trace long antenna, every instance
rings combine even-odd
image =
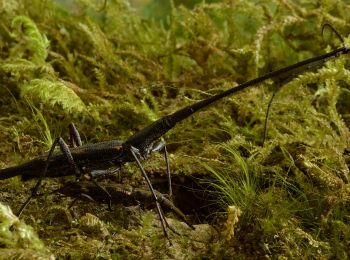
[[[313,67],[312,64],[316,62],[322,64],[330,59],[338,57],[341,55],[350,53],[350,49],[345,46],[341,47],[328,53],[311,58],[305,60],[282,68],[246,82],[206,99],[185,107],[174,113],[159,119],[150,125],[139,131],[129,138],[125,143],[125,145],[131,145],[139,149],[148,148],[150,144],[162,136],[179,122],[190,116],[200,109],[204,108],[221,99],[232,94],[263,82],[265,80],[279,76],[285,73],[289,73],[294,70],[304,67],[304,66]]]
[[[274,99],[276,95],[284,85],[290,81],[293,77],[289,77],[285,80],[284,80],[282,84],[279,84],[279,86],[273,93],[269,101],[268,106],[266,112],[264,127],[264,134],[262,144],[263,147],[267,138],[268,126],[268,122],[272,104]],[[341,41],[343,48],[348,49],[346,46],[344,38],[341,35],[331,24],[327,23],[324,23],[322,27],[322,36],[323,36],[325,28],[329,27],[327,28],[331,29],[331,31],[335,33],[339,40]],[[321,65],[325,62],[321,60],[318,62],[313,63],[315,64],[309,65],[307,66],[307,70]]]

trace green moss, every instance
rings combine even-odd
[[[311,1],[186,1],[187,7],[176,1],[151,1],[141,9],[135,10],[124,0],[107,1],[101,11],[102,1],[87,0],[65,1],[0,1],[1,24],[0,29],[0,168],[16,165],[47,151],[54,138],[60,135],[67,139],[67,126],[73,120],[82,134],[84,143],[115,139],[123,140],[156,119],[190,104],[275,69],[327,52],[340,46],[338,39],[328,30],[322,38],[320,25],[327,20],[344,36],[348,35],[350,6],[347,1],[327,0],[317,4]],[[216,204],[207,214],[216,216],[210,224],[216,225],[219,232],[209,231],[209,226],[197,228],[196,237],[180,223],[170,220],[183,236],[170,235],[174,245],[170,248],[164,239],[156,215],[146,211],[115,206],[112,212],[92,203],[79,203],[68,211],[69,199],[48,193],[60,185],[60,180],[47,180],[42,191],[45,195],[34,201],[25,212],[24,219],[38,232],[43,243],[36,238],[21,240],[18,231],[9,229],[9,225],[23,225],[12,217],[2,222],[5,227],[1,257],[19,257],[24,252],[45,258],[49,254],[45,247],[57,257],[79,259],[94,258],[109,259],[146,257],[151,258],[184,258],[265,257],[298,258],[305,256],[316,258],[349,258],[349,140],[349,92],[350,78],[348,57],[340,57],[319,68],[304,72],[281,88],[272,104],[267,141],[261,146],[267,104],[280,79],[275,79],[226,99],[182,122],[165,136],[177,187],[190,186],[187,176],[210,179],[211,187],[199,185],[200,192],[209,196],[206,206]],[[1,181],[1,199],[16,210],[29,194],[33,182],[25,183],[17,179]],[[160,189],[164,185],[164,156],[155,154],[145,164]],[[123,182],[142,186],[142,180],[135,165],[127,164],[120,176]],[[227,221],[227,206],[239,208],[241,216]],[[164,12],[151,15],[163,4]],[[15,256],[11,250],[21,244]],[[346,37],[345,42],[350,46],[350,39]]]
[[[1,243],[0,257],[4,259],[13,259],[17,258],[29,259],[33,257],[36,259],[47,259],[50,255],[49,251],[45,248],[44,244],[38,237],[33,228],[25,224],[21,221],[14,215],[9,207],[4,205],[5,204],[0,204],[0,245]]]

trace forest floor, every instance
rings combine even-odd
[[[168,230],[171,243],[165,238],[153,201],[131,205],[113,204],[111,209],[105,204],[81,199],[69,208],[74,199],[55,192],[76,177],[45,179],[37,197],[29,205],[19,220],[15,215],[35,185],[35,180],[23,181],[20,176],[0,181],[0,259],[221,259],[274,258],[348,259],[350,244],[350,192],[349,175],[350,153],[350,76],[348,55],[341,55],[299,70],[285,73],[222,100],[184,120],[163,136],[167,144],[174,191],[173,202],[194,226],[194,231],[173,211],[163,208],[167,220],[176,233]],[[334,50],[344,44],[350,47],[350,4],[346,1],[327,0],[317,4],[312,1],[199,1],[170,1],[151,1],[141,9],[135,9],[122,0],[104,1],[85,0],[67,1],[0,0],[0,169],[19,165],[48,152],[56,137],[61,136],[68,141],[68,125],[73,121],[81,134],[84,144],[118,139],[124,140],[159,118],[269,72]],[[102,187],[112,186],[148,190],[136,164],[127,162],[118,173],[102,177],[98,181]],[[168,192],[166,170],[163,154],[154,152],[143,164],[155,188],[165,196]],[[272,94],[276,93],[269,115],[268,126],[265,133],[266,114]],[[330,23],[344,39],[344,43],[328,25],[322,33],[323,23]]]

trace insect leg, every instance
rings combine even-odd
[[[69,129],[70,139],[71,147],[75,147],[83,145],[82,144],[81,138],[79,133],[77,129],[74,124],[75,123],[70,123],[69,125]]]
[[[83,166],[83,171],[88,174],[84,176],[87,177],[88,177],[89,180],[92,181],[93,184],[105,194],[108,201],[108,208],[111,212],[112,210],[112,198],[109,192],[103,187],[95,180],[97,176],[101,175],[105,175],[109,173],[109,171],[107,170],[94,170],[92,171],[84,167]]]
[[[73,147],[77,147],[82,145],[81,137],[80,136],[79,132],[75,126],[74,123],[70,123],[69,125],[69,129],[71,146]],[[112,210],[111,203],[111,197],[109,193],[100,185],[94,180],[94,175],[91,173],[89,173],[89,177],[90,176],[93,183],[100,189],[106,194],[109,201],[108,206],[109,210]],[[103,171],[103,173],[107,172],[108,171]],[[102,172],[101,170],[100,173]]]
[[[80,177],[82,174],[81,170],[75,162],[69,147],[68,146],[65,142],[60,136],[58,139],[58,143],[61,151],[64,156],[65,156],[70,166],[71,166],[74,171],[76,175],[76,177]]]
[[[94,178],[90,179],[92,180],[93,184],[99,188],[106,196],[108,200],[108,207],[109,211],[112,211],[112,198],[108,191],[94,180]]]
[[[70,165],[71,165],[75,172],[77,176],[81,176],[81,172],[77,165],[74,161],[73,157],[70,151],[68,146],[61,137],[57,137],[59,138],[56,138],[50,150],[45,163],[45,166],[36,184],[32,190],[31,194],[21,207],[17,215],[19,217],[20,217],[23,211],[30,202],[32,198],[36,196],[39,190],[42,180],[46,175],[51,158],[54,150],[57,145],[57,143],[60,147],[61,151],[66,157]]]
[[[81,138],[79,132],[74,124],[75,123],[70,123],[69,126],[70,142],[72,147],[77,147],[82,146],[82,143]],[[109,210],[112,211],[111,202],[111,197],[107,190],[105,189],[94,180],[94,175],[91,173],[89,173],[89,177],[90,176],[93,183],[106,194],[109,201],[108,206]],[[103,171],[106,172],[108,171]],[[100,172],[102,172],[101,170]]]
[[[168,157],[168,153],[167,148],[165,142],[161,141],[163,142],[159,142],[152,150],[152,152],[157,152],[163,150],[166,164],[166,169],[168,181],[168,185],[169,197],[171,201],[172,199],[173,193],[172,188],[171,175],[170,170],[170,166]]]
[[[58,137],[54,142],[49,152],[45,165],[44,169],[41,174],[35,186],[32,190],[31,194],[24,203],[19,210],[17,214],[18,217],[20,217],[23,211],[30,202],[33,197],[36,196],[43,178],[45,177],[48,167],[50,159],[55,148],[58,142]]]
[[[165,223],[166,227],[170,229],[171,231],[177,235],[180,235],[180,233],[178,233],[175,229],[171,227],[167,221],[165,221]],[[162,208],[160,207],[159,207],[162,214],[164,217],[164,212]]]
[[[92,197],[87,194],[83,193],[80,193],[78,197],[74,199],[72,203],[69,205],[68,209],[71,209],[76,202],[80,199],[87,198],[89,201],[96,202]]]
[[[168,154],[167,149],[165,144],[164,146],[164,153],[165,159],[167,170],[168,183],[169,195],[170,200],[172,200],[173,195],[172,186],[170,171],[170,166],[168,158]]]
[[[130,151],[134,158],[137,164],[140,169],[142,174],[146,181],[149,188],[156,203],[156,207],[161,223],[164,235],[169,241],[171,244],[166,227],[167,226],[165,218],[160,207],[160,203],[159,202],[156,194],[150,181],[148,176],[145,171],[137,155],[138,151],[135,147],[131,146],[130,147]]]
[[[167,208],[173,212],[188,225],[191,229],[195,229],[193,225],[188,221],[184,213],[173,204],[173,202],[168,199],[162,194],[158,192],[158,199],[159,201],[162,206]]]

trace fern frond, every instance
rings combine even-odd
[[[77,2],[85,6],[85,8],[90,8],[95,11],[99,12],[105,9],[105,8],[107,4],[107,0],[89,1],[91,0],[79,0]]]
[[[2,10],[2,14],[7,13],[7,14],[11,14],[13,15],[18,10],[20,3],[18,1],[14,0],[8,0],[6,1],[0,1],[0,10]]]
[[[42,102],[49,104],[53,106],[57,104],[61,105],[64,111],[71,113],[72,112],[83,112],[86,108],[84,104],[77,94],[63,83],[59,81],[52,81],[48,79],[35,79],[28,82],[21,86],[21,96],[25,96],[29,95],[38,98]]]
[[[7,60],[3,62],[0,62],[0,69],[6,72],[7,73],[12,73],[12,75],[20,73],[20,74],[36,72],[45,73],[52,75],[54,74],[54,70],[50,64],[48,63],[37,64],[31,61],[24,59],[18,58],[20,59],[15,59]]]
[[[100,56],[107,60],[111,60],[111,55],[110,51],[112,48],[111,42],[108,39],[104,32],[98,26],[94,24],[90,21],[89,24],[81,23],[79,23],[79,28],[86,34],[93,45]]]
[[[21,33],[25,36],[26,40],[26,46],[32,53],[31,60],[37,63],[42,63],[46,60],[48,53],[47,49],[49,46],[49,42],[45,35],[42,35],[36,25],[29,17],[25,16],[16,16],[12,21],[12,28],[17,29],[19,32],[11,34],[14,37],[19,37]]]
[[[106,77],[104,73],[101,69],[98,68],[94,68],[93,70],[94,72],[99,85],[100,89],[104,89],[107,84]]]
[[[30,61],[25,59],[17,59],[9,61],[8,61],[1,63],[0,64],[0,68],[6,72],[16,72],[33,71],[37,69],[38,69],[38,65],[37,65]]]

